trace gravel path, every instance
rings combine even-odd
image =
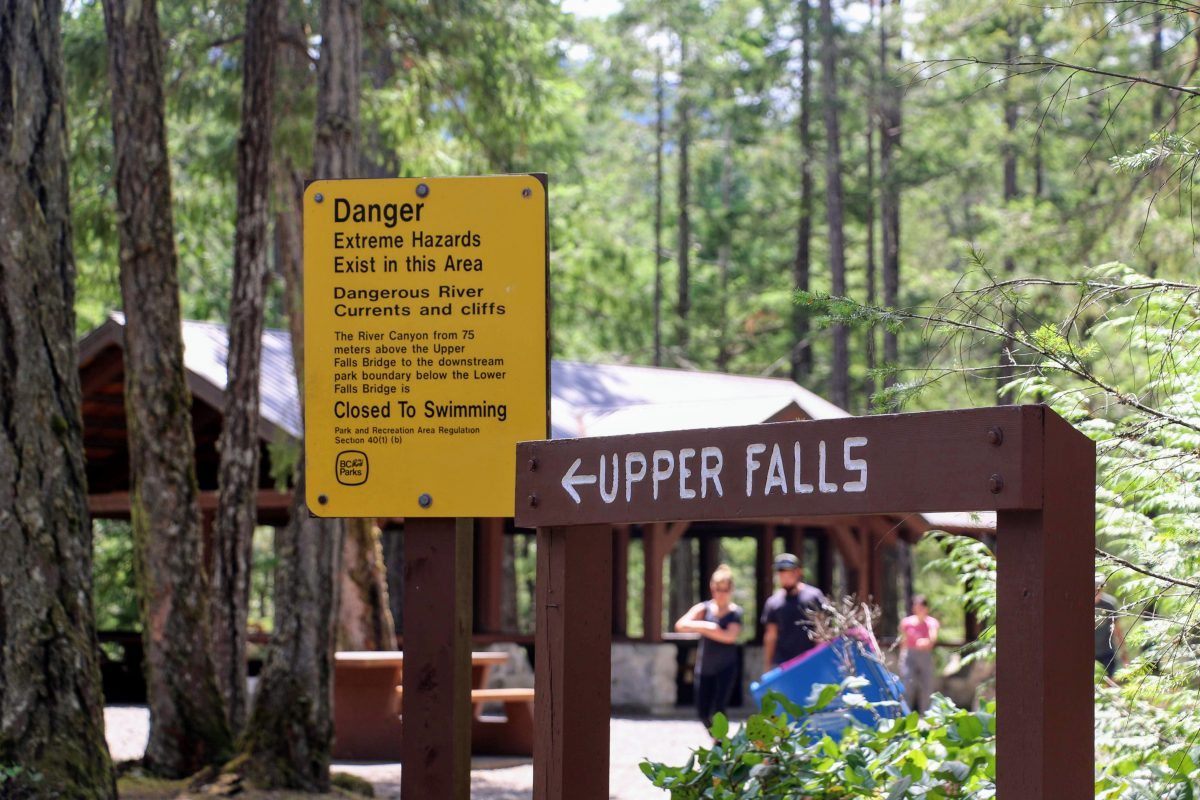
[[[664,800],[666,794],[652,786],[637,765],[645,758],[672,764],[683,764],[692,748],[707,743],[707,736],[701,725],[691,719],[622,718],[613,718],[610,730],[611,751],[610,796],[614,800]],[[471,777],[471,795],[474,800],[528,800],[532,795],[532,765],[529,759],[476,758],[473,762]],[[106,735],[113,758],[118,761],[140,758],[145,749],[148,732],[148,710],[143,706],[109,706],[105,708]],[[375,786],[377,798],[400,798],[400,766],[396,764],[370,763],[334,763],[334,771],[351,773],[367,779]]]

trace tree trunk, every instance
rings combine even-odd
[[[718,268],[720,284],[718,326],[718,349],[715,361],[716,370],[723,373],[728,369],[734,353],[734,346],[730,335],[729,294],[729,283],[732,253],[732,244],[734,224],[732,205],[732,184],[733,162],[732,123],[727,121],[723,147],[720,186],[721,219],[720,240],[718,248]],[[731,105],[734,98],[727,98]]]
[[[318,67],[318,98],[313,176],[318,179],[356,178],[358,170],[357,144],[359,127],[361,56],[361,15],[360,0],[323,0],[321,6],[321,56]]]
[[[361,10],[359,0],[326,0],[322,5],[322,54],[318,75],[318,105],[314,159],[314,175],[317,179],[357,177],[359,165],[357,150],[361,63]],[[386,576],[375,555],[379,548],[369,528],[355,527],[358,523],[350,522],[347,526],[339,585],[347,611],[342,616],[336,641],[344,643],[377,641],[381,649],[388,640],[394,649],[393,623],[387,600]]]
[[[690,338],[689,321],[690,303],[689,286],[690,224],[689,207],[690,181],[689,158],[690,136],[689,104],[686,96],[685,81],[687,70],[687,42],[685,34],[680,32],[680,79],[677,103],[679,118],[678,209],[678,252],[678,296],[677,300],[679,357],[687,360]]]
[[[837,46],[834,28],[831,0],[821,0],[822,47],[821,51],[824,118],[826,137],[826,197],[831,285],[831,293],[838,298],[846,296],[843,193],[841,170],[839,107],[837,77]],[[833,350],[830,400],[839,407],[849,409],[849,373],[848,330],[845,324],[835,324],[832,328]]]
[[[332,675],[339,609],[343,521],[312,518],[304,500],[304,457],[300,457],[289,526],[277,536],[276,605],[275,628],[243,746],[243,771],[263,787],[328,791],[332,725]],[[318,73],[318,107],[314,149],[315,175],[321,178],[344,178],[352,175],[356,165],[361,17],[357,0],[324,0],[321,7],[322,41]],[[300,262],[282,267],[288,282],[289,317],[299,394],[303,396],[303,312]],[[301,259],[300,240],[288,241],[287,252]],[[299,204],[298,194],[288,193]]]
[[[259,387],[264,300],[267,277],[267,249],[275,47],[279,32],[279,0],[251,0],[247,6],[243,58],[242,122],[238,145],[238,192],[224,417],[219,446],[219,498],[214,530],[214,561],[211,609],[214,659],[231,729],[237,731],[243,727],[247,713],[246,642],[253,532],[256,524],[256,496],[259,473]]]
[[[810,252],[813,206],[813,147],[810,123],[811,109],[811,45],[810,0],[799,0],[799,28],[803,52],[801,66],[798,123],[798,135],[800,147],[800,204],[797,228],[797,248],[792,277],[798,290],[805,292],[810,291]],[[792,380],[803,383],[810,375],[812,370],[812,348],[809,342],[810,324],[807,309],[797,302],[793,307]]]
[[[329,764],[333,732],[332,715],[333,644],[338,605],[335,578],[339,570],[341,521],[311,517],[304,503],[304,464],[302,458],[294,491],[290,523],[276,534],[275,615],[271,641],[252,712],[241,745],[243,753],[238,769],[259,786],[328,793],[330,786]]]
[[[877,75],[869,59],[864,59],[867,89],[867,123],[864,127],[866,156],[866,197],[865,208],[866,246],[865,273],[866,287],[866,304],[873,308],[877,302],[876,220],[875,198],[876,188],[874,138],[876,126],[875,122],[880,114],[880,96],[883,83],[883,73]],[[874,371],[877,367],[876,332],[874,325],[868,325],[865,330],[865,348],[866,374],[863,387],[864,413],[870,413],[876,389]],[[869,13],[869,29],[875,25],[874,5],[870,4]],[[881,17],[886,9],[881,8]]]
[[[1017,100],[1014,94],[1012,79],[1006,82],[1003,109],[1005,136],[1003,151],[1003,193],[1004,207],[1011,212],[1011,204],[1019,197],[1017,179],[1017,161],[1018,155],[1016,137],[1019,114]],[[1000,355],[998,404],[1009,404],[1015,401],[1015,392],[1003,388],[1015,375],[1008,341],[1002,341]],[[1008,28],[1010,40],[1005,51],[1005,61],[1010,64],[1016,59],[1019,28],[1016,22],[1010,21]],[[1015,309],[1001,308],[1006,331],[1011,335],[1016,329]],[[1006,254],[1002,265],[1007,276],[1015,275],[1015,261],[1011,254]]]
[[[120,247],[120,280],[125,313],[125,396],[131,465],[131,511],[142,616],[150,726],[145,762],[153,772],[175,776],[189,775],[229,754],[231,740],[211,655],[207,580],[201,565],[202,549],[190,409],[191,400],[183,368],[179,292],[164,118],[161,53],[156,4],[103,0],[108,37]]]
[[[25,770],[4,783],[4,797],[41,797],[51,790],[64,797],[114,798],[116,789],[105,737],[92,603],[92,546],[82,443],[81,392],[75,344],[75,269],[71,238],[60,3],[55,1],[6,0],[0,7],[0,134],[0,296],[0,520],[0,750],[0,765],[19,765]]]
[[[662,292],[662,267],[664,262],[662,241],[663,219],[663,187],[664,175],[663,162],[665,114],[664,109],[663,60],[660,53],[656,61],[655,87],[656,109],[655,207],[654,228],[654,255],[655,267],[654,290],[654,348],[653,363],[656,367],[662,365],[662,327],[661,322]]]
[[[899,28],[901,21],[900,0],[892,0],[891,11],[881,8],[880,25],[879,73],[881,90],[880,127],[880,219],[882,238],[882,265],[883,305],[888,308],[897,308],[900,282],[900,187],[894,168],[894,162],[901,140],[901,104],[902,92],[899,80],[889,72],[889,27]],[[883,362],[891,368],[899,364],[898,333],[885,327],[883,334]],[[902,38],[897,35],[895,57],[897,65],[900,61],[899,43]],[[884,382],[886,386],[895,385],[896,379],[890,373]]]
[[[338,649],[353,650],[395,650],[397,646],[394,619],[390,609],[386,567],[384,563],[380,532],[371,519],[352,519],[344,521],[346,530],[343,542],[342,560],[343,566],[339,581],[341,596],[337,642]]]
[[[276,267],[284,280],[284,299],[294,372],[299,385],[303,387],[304,365],[303,338],[303,213],[302,202],[304,181],[290,159],[276,159],[272,169],[273,193],[276,206],[274,232]],[[304,400],[302,390],[297,398],[302,410]]]
[[[669,588],[668,593],[668,617],[670,624],[687,612],[697,601],[694,592],[697,583],[695,561],[692,550],[692,541],[685,536],[678,541],[668,557]]]
[[[877,304],[876,270],[876,243],[874,149],[874,127],[869,121],[865,129],[866,145],[866,192],[867,196],[865,217],[866,235],[866,304],[872,308]],[[875,384],[874,371],[877,365],[875,325],[868,325],[864,333],[866,337],[865,355],[867,375],[864,381],[864,400],[867,412],[870,412],[872,399],[875,393]]]

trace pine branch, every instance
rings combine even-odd
[[[1200,583],[1192,582],[1158,573],[1112,554],[1097,547],[1095,551],[1096,555],[1107,561],[1109,561],[1139,573],[1163,582],[1187,588],[1196,591],[1200,591]]]

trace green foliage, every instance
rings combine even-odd
[[[925,569],[931,571],[943,571],[957,577],[960,584],[957,588],[957,601],[974,614],[981,627],[977,640],[966,645],[964,663],[981,658],[990,660],[995,654],[996,588],[996,560],[994,552],[984,542],[963,536],[935,532],[925,539],[943,550],[942,557],[929,562]]]
[[[817,686],[809,703],[800,706],[773,692],[764,699],[764,710],[751,716],[740,728],[731,731],[724,715],[716,716],[712,729],[713,747],[697,749],[681,768],[652,762],[641,763],[642,770],[656,786],[670,791],[672,800],[744,800],[789,797],[829,800],[858,797],[879,800],[974,798],[981,800],[995,798],[995,705],[976,712],[959,709],[938,696],[926,716],[913,713],[898,719],[880,718],[876,728],[854,721],[839,741],[812,731],[811,715],[825,709],[839,696],[847,706],[872,708],[855,690],[852,678],[840,685]]]
[[[10,787],[18,787],[24,784],[36,784],[42,781],[43,777],[40,773],[27,771],[23,766],[11,764],[0,764],[0,794],[7,795]]]
[[[97,629],[103,631],[137,631],[141,629],[141,625],[137,602],[137,592],[134,563],[134,547],[132,530],[128,522],[114,520],[98,519],[93,522],[93,595]]]
[[[1186,282],[1157,280],[1116,262],[1093,268],[1075,280],[1024,279],[998,282],[950,296],[937,309],[904,315],[960,353],[986,351],[988,343],[1003,342],[1016,377],[1008,384],[1020,401],[1047,403],[1097,443],[1097,573],[1106,579],[1105,590],[1119,598],[1119,622],[1125,630],[1133,662],[1119,673],[1119,686],[1108,686],[1100,672],[1096,694],[1097,796],[1112,800],[1152,798],[1194,798],[1200,787],[1198,741],[1200,697],[1200,629],[1194,613],[1200,598],[1200,470],[1200,307],[1195,302],[1200,286]],[[951,546],[944,565],[970,579],[968,603],[986,616],[994,612],[994,560],[981,544]],[[916,383],[928,386],[962,373],[949,368],[928,368]],[[1065,318],[1052,322],[1037,322],[1047,307],[1072,309]],[[1010,331],[996,321],[1006,317],[1021,321]],[[991,647],[986,640],[976,657],[987,656]]]

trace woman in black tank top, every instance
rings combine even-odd
[[[710,580],[711,600],[695,605],[675,623],[676,632],[701,634],[695,669],[695,692],[698,715],[705,726],[711,726],[713,716],[718,712],[724,713],[728,703],[738,671],[739,649],[736,643],[741,631],[743,615],[741,608],[732,602],[733,577],[729,566],[722,564],[713,574]]]

